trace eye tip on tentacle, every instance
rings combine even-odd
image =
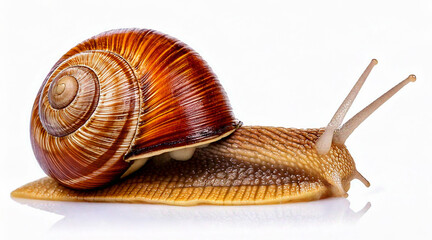
[[[412,74],[411,75],[410,74],[408,78],[411,82],[415,82],[416,80],[416,75]]]

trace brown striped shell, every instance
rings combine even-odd
[[[150,156],[176,149],[216,140],[234,131],[239,124],[234,117],[226,95],[214,74],[200,56],[183,43],[166,35],[150,30],[125,29],[106,32],[84,41],[69,51],[54,65],[41,87],[34,103],[31,120],[31,139],[34,152],[39,163],[45,172],[63,185],[77,189],[87,189],[102,186],[120,177],[132,164],[125,160]]]

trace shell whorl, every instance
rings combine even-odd
[[[59,137],[65,136],[71,134],[83,125],[94,111],[98,102],[100,93],[98,77],[94,71],[88,67],[80,66],[69,66],[57,74],[52,81],[46,84],[39,101],[39,115],[43,126],[49,134]],[[70,59],[68,63],[72,62],[77,59]]]
[[[124,29],[106,32],[82,42],[67,53],[57,62],[45,80],[36,98],[32,112],[31,129],[32,144],[36,157],[44,171],[62,184],[77,189],[95,188],[104,185],[117,178],[131,165],[124,160],[132,156],[157,151],[162,151],[210,140],[235,129],[238,123],[234,118],[225,93],[214,75],[204,61],[192,50],[182,43],[165,35],[149,30]]]
[[[121,173],[129,165],[123,162],[123,156],[129,149],[135,134],[139,113],[139,87],[132,69],[123,59],[109,52],[84,52],[70,57],[59,66],[48,79],[38,99],[38,114],[33,113],[32,124],[32,140],[36,156],[43,169],[51,176],[65,185],[77,188],[93,188],[109,181]],[[52,106],[48,98],[48,93],[57,80],[65,76],[70,76],[76,79],[79,87],[75,99],[67,106],[58,110]]]

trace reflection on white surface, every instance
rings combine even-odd
[[[272,226],[280,226],[289,227],[343,224],[356,222],[368,211],[371,206],[369,202],[358,212],[351,211],[349,200],[342,198],[333,198],[313,202],[276,205],[238,206],[205,206],[183,207],[163,205],[105,203],[65,202],[45,201],[21,199],[14,199],[15,201],[28,206],[64,216],[49,229],[51,233],[67,231],[97,232],[108,229],[112,232],[117,229],[129,233],[133,232],[158,231],[165,229],[172,231],[179,230],[184,230],[190,227],[194,229],[213,230],[219,226],[228,226],[236,229]]]

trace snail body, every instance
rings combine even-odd
[[[326,128],[312,129],[299,129],[268,127],[242,127],[240,122],[235,119],[225,93],[214,74],[200,56],[184,44],[163,34],[150,30],[125,29],[106,32],[80,43],[63,56],[54,66],[44,82],[36,98],[32,112],[31,129],[32,146],[36,157],[42,168],[50,177],[26,185],[14,191],[11,196],[51,200],[143,202],[182,205],[207,204],[256,204],[314,200],[334,196],[346,196],[351,180],[357,178],[369,187],[369,182],[356,170],[354,161],[344,143],[349,134],[371,113],[407,83],[416,79],[412,75],[378,99],[340,128],[342,120],[371,69],[377,62],[373,60]]]

